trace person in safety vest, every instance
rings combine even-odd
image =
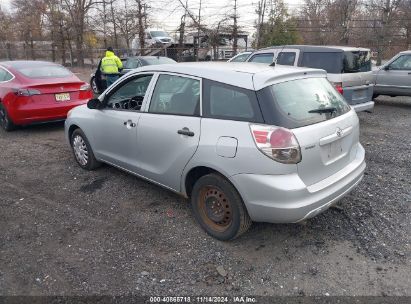
[[[115,54],[112,47],[108,47],[106,51],[105,57],[101,60],[101,71],[106,75],[107,87],[108,87],[116,81],[119,77],[119,70],[123,68],[123,65],[121,61]]]

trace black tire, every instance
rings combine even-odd
[[[3,104],[0,103],[0,125],[6,132],[11,131],[15,129],[16,127],[10,118],[7,112],[7,111],[3,105]]]
[[[98,95],[100,93],[97,85],[95,77],[92,77],[90,81],[90,85],[94,93],[94,94]]]
[[[219,240],[225,241],[235,239],[248,230],[252,223],[245,206],[241,197],[233,185],[225,178],[217,174],[208,174],[198,179],[193,188],[191,198],[191,206],[195,218],[202,228],[210,235]]]
[[[93,170],[99,167],[101,164],[95,157],[91,147],[83,131],[78,128],[72,134],[70,139],[70,143],[72,148],[73,154],[76,160],[80,167],[86,170]],[[87,156],[83,159],[82,156]],[[78,151],[82,150],[82,153]],[[78,149],[81,147],[82,149]]]

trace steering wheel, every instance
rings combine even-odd
[[[134,96],[130,98],[128,102],[128,108],[131,109],[136,110],[140,110],[144,99],[144,96]]]

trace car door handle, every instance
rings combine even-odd
[[[178,134],[183,135],[189,136],[192,137],[196,134],[195,133],[191,131],[186,127],[184,127],[184,128],[177,131]]]
[[[136,127],[136,124],[130,120],[124,122],[124,126]]]
[[[409,75],[411,75],[411,72],[408,72]]]

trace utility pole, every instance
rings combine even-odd
[[[201,42],[200,37],[201,18],[201,14],[202,0],[200,0],[199,7],[198,25],[198,33],[197,31],[198,37],[197,36],[198,40],[198,45],[197,52],[196,61],[199,61],[199,54]]]
[[[234,21],[233,30],[233,55],[234,57],[237,53],[238,41],[238,35],[237,14],[237,0],[235,0],[234,5],[234,13],[233,17]]]
[[[184,9],[185,9],[184,14],[181,18],[181,21],[179,29],[179,34],[178,55],[178,61],[181,61],[182,54],[182,50],[184,45],[184,41],[185,27],[187,12],[188,0],[186,0],[185,6]]]
[[[104,48],[107,48],[107,19],[106,4],[106,0],[103,0],[103,34]]]

